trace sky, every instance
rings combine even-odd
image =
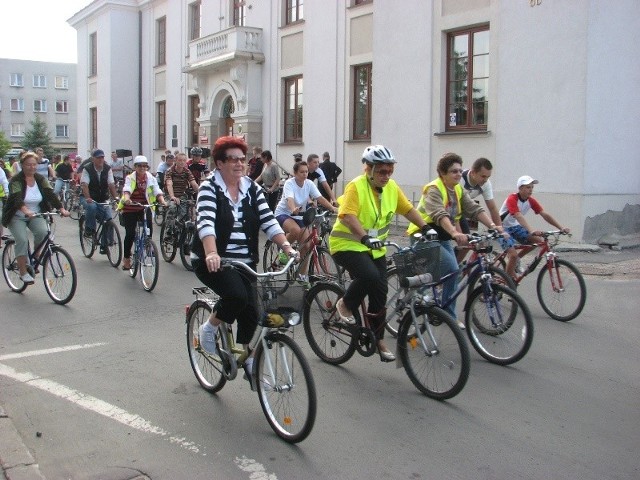
[[[68,19],[83,8],[90,4],[92,0],[0,0],[0,8],[3,20],[0,30],[0,58],[5,58],[52,62],[77,63],[77,49],[76,30],[67,23]]]

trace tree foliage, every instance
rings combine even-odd
[[[56,153],[51,144],[51,136],[47,130],[46,123],[37,115],[35,119],[30,121],[30,128],[25,132],[22,147],[27,150],[34,150],[38,147],[42,147],[46,158],[52,158]]]
[[[5,156],[12,147],[11,143],[10,142],[6,137],[3,131],[0,131],[0,158],[4,158]]]

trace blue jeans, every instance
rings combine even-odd
[[[458,264],[452,243],[449,241],[440,241],[441,248],[440,253],[440,272],[441,278],[447,274],[458,270]],[[442,299],[443,303],[449,300],[455,291],[457,284],[457,275],[454,275],[445,282],[444,281]],[[445,309],[455,320],[456,316],[456,301],[454,301]]]
[[[96,229],[96,220],[103,222],[107,221],[111,219],[111,210],[108,206],[98,205],[95,201],[90,203],[85,200],[84,196],[80,196],[80,202],[85,211],[85,228],[95,231]]]

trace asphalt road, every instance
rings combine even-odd
[[[372,358],[355,357],[338,369],[322,363],[311,353],[301,327],[294,332],[312,365],[318,392],[318,416],[311,437],[295,447],[280,441],[266,424],[257,397],[241,378],[227,385],[218,395],[209,395],[198,386],[187,359],[184,329],[184,308],[192,299],[190,288],[199,282],[176,261],[171,265],[162,262],[158,287],[150,294],[124,272],[110,267],[104,256],[85,260],[78,246],[75,221],[59,223],[57,240],[72,253],[81,279],[76,296],[66,308],[54,305],[46,295],[40,279],[21,296],[0,285],[0,402],[47,479],[207,478],[252,480],[349,478],[430,479],[498,479],[601,478],[636,479],[640,477],[637,452],[640,445],[640,375],[639,279],[587,276],[588,300],[583,315],[568,324],[550,320],[538,305],[531,279],[519,289],[532,311],[536,328],[533,346],[525,359],[507,368],[489,364],[472,350],[471,376],[463,392],[445,403],[424,398],[412,385],[403,370]]]

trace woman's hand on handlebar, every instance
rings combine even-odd
[[[217,252],[210,252],[205,256],[205,261],[207,268],[209,272],[217,272],[220,268],[221,262],[221,258]]]

